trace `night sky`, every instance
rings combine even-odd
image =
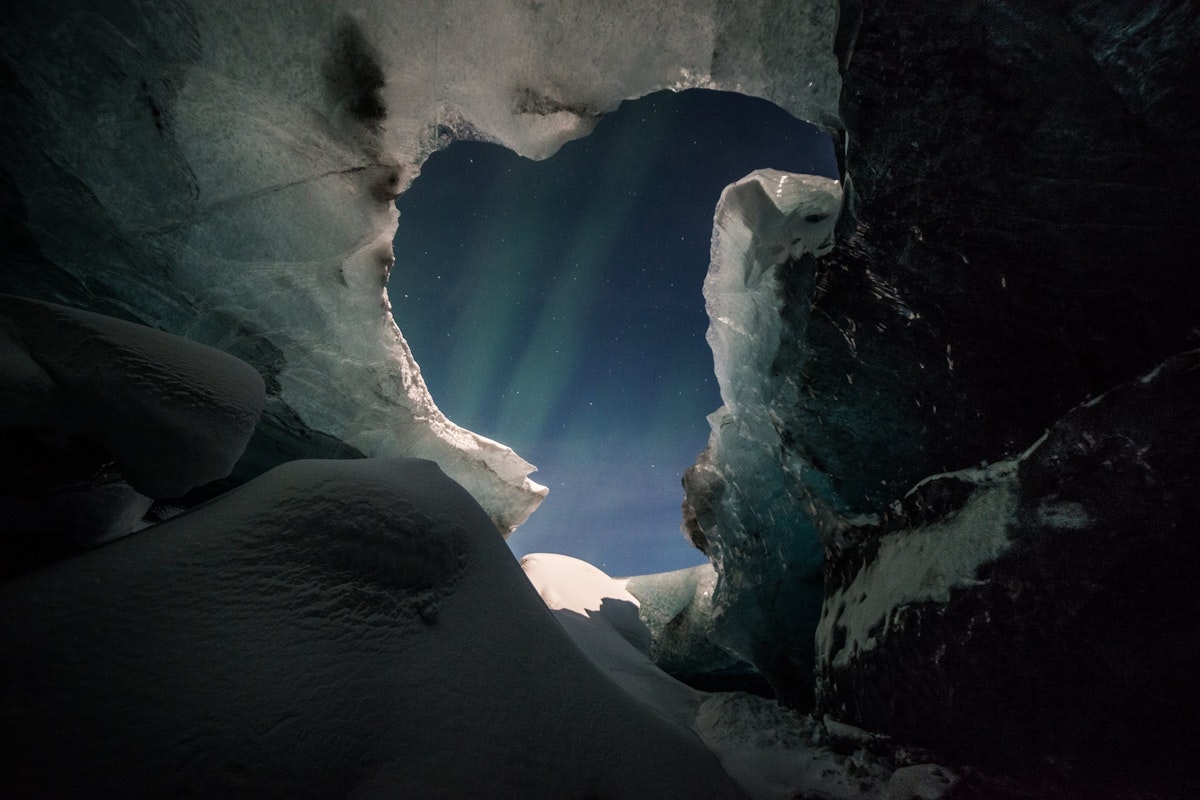
[[[829,137],[762,100],[695,89],[682,93],[663,92],[623,104],[586,138],[569,143],[550,159],[535,163],[496,145],[461,141],[432,156],[413,185],[398,201],[401,217],[395,244],[397,259],[388,288],[395,315],[437,404],[454,422],[511,446],[539,469],[532,477],[551,488],[545,503],[508,541],[515,553],[557,552],[582,558],[617,576],[689,567],[705,560],[680,534],[681,474],[707,443],[706,415],[721,405],[710,352],[704,338],[707,325],[701,288],[708,263],[713,210],[724,186],[762,167],[837,176]]]

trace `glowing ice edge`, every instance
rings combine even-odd
[[[21,79],[34,96],[66,99],[43,104],[37,139],[112,224],[116,266],[97,265],[92,241],[60,235],[75,215],[61,188],[41,188],[35,167],[12,166],[45,256],[77,275],[107,283],[114,302],[152,325],[220,347],[219,319],[244,320],[281,352],[280,396],[310,427],[338,437],[370,455],[432,458],[482,504],[500,531],[511,532],[535,509],[548,490],[527,477],[534,468],[509,448],[454,424],[439,411],[392,313],[385,286],[398,218],[395,205],[376,190],[386,173],[400,169],[399,190],[407,186],[439,143],[432,133],[438,126],[459,138],[490,139],[534,160],[547,157],[565,142],[585,134],[622,101],[662,89],[710,88],[767,98],[794,115],[836,131],[840,81],[832,46],[837,14],[834,0],[814,0],[781,8],[761,0],[729,4],[676,0],[639,4],[574,3],[569,11],[511,0],[296,2],[282,14],[277,3],[219,0],[194,5],[195,29],[168,24],[154,31],[153,53],[190,54],[150,57],[96,10],[64,15],[54,35],[86,44],[132,75],[150,75],[171,88],[169,143],[155,130],[135,81],[113,83],[102,115],[80,113],[100,101],[69,98],[53,52],[16,52],[29,71]],[[347,19],[357,21],[384,74],[387,118],[370,131],[348,113],[352,98],[331,101],[321,72],[334,30]],[[139,157],[126,159],[106,144],[116,137]],[[152,275],[166,264],[168,282]]]
[[[804,492],[807,466],[783,447],[776,401],[781,376],[772,369],[783,339],[781,270],[804,269],[798,260],[806,256],[820,258],[832,251],[835,229],[843,199],[843,184],[828,178],[763,169],[754,172],[723,190],[714,219],[710,266],[702,288],[710,323],[707,333],[723,405],[708,416],[710,431],[707,461],[699,461],[696,469],[721,488],[705,532],[709,557],[721,575],[713,595],[714,640],[746,661],[753,662],[754,642],[748,637],[761,625],[762,607],[757,591],[777,579],[778,563],[819,567],[824,550],[811,525],[817,511]]]

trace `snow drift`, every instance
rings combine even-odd
[[[258,373],[246,363],[213,348],[183,338],[94,313],[8,296],[0,296],[0,431],[39,429],[49,438],[85,440],[115,461],[121,475],[136,490],[152,498],[180,497],[193,487],[228,475],[243,452],[263,408],[264,384]]]
[[[6,789],[24,797],[156,795],[246,797],[480,797],[733,798],[742,796],[703,745],[618,689],[574,647],[536,594],[480,506],[428,460],[295,461],[182,516],[0,587],[0,661],[7,686],[0,702],[8,743],[0,755]]]

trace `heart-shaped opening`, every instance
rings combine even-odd
[[[831,136],[763,100],[720,91],[660,92],[626,103],[600,121],[588,137],[568,143],[545,161],[531,161],[493,143],[456,142],[432,156],[398,204],[401,213],[389,290],[396,319],[440,408],[458,424],[509,445],[539,467],[536,478],[552,490],[543,505],[508,541],[518,555],[547,550],[582,558],[614,574],[638,574],[692,566],[706,560],[680,534],[681,475],[708,441],[707,415],[721,404],[705,334],[708,322],[700,289],[708,266],[713,212],[723,187],[763,167],[837,177]]]

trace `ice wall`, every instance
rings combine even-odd
[[[835,128],[839,81],[831,47],[836,11],[834,2],[655,3],[399,2],[119,0],[54,0],[39,4],[7,4],[0,35],[10,129],[0,153],[8,215],[6,237],[18,244],[5,268],[8,291],[128,317],[220,347],[257,366],[270,392],[264,424],[293,438],[343,443],[369,455],[409,455],[434,459],[483,504],[501,530],[513,529],[534,509],[546,491],[527,477],[532,467],[507,448],[447,421],[430,397],[413,356],[391,317],[385,289],[397,216],[392,199],[410,183],[427,155],[457,137],[494,140],[530,157],[545,157],[623,100],[663,88],[710,87],[759,95],[804,118]]]
[[[761,169],[724,190],[715,215],[711,263],[703,288],[710,321],[708,335],[724,405],[708,417],[712,429],[708,449],[684,478],[692,539],[710,555],[720,575],[713,597],[717,639],[747,660],[763,666],[790,657],[800,670],[811,653],[777,653],[766,648],[777,647],[780,620],[787,619],[801,642],[818,617],[822,595],[820,573],[824,549],[816,527],[833,503],[824,475],[799,454],[782,446],[798,434],[784,427],[785,404],[803,389],[803,364],[791,363],[783,350],[785,311],[802,319],[808,312],[816,258],[829,253],[843,197],[839,181]]]

